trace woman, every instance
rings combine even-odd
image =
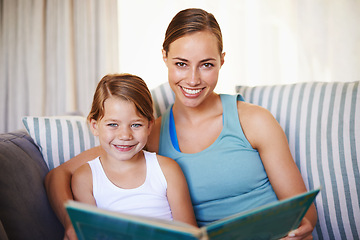
[[[306,191],[302,178],[292,158],[284,132],[271,114],[263,108],[243,102],[241,96],[219,95],[213,91],[217,83],[219,71],[224,62],[224,57],[221,30],[214,16],[201,9],[187,9],[178,13],[169,24],[163,45],[163,59],[168,68],[169,83],[175,94],[175,103],[161,118],[157,119],[149,138],[147,149],[176,160],[181,167],[187,180],[197,221],[200,226],[217,219],[279,199],[284,199]],[[46,182],[49,198],[54,208],[67,230],[72,231],[62,203],[72,197],[70,186],[71,174],[81,165],[99,155],[99,149],[95,148],[81,154],[49,173]],[[294,239],[312,239],[311,233],[317,221],[316,208],[312,205],[298,229],[291,232],[288,237]]]

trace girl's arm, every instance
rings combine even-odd
[[[96,206],[96,202],[94,197],[92,193],[93,193],[93,187],[92,172],[90,167],[89,164],[84,164],[76,170],[72,176],[71,183],[71,188],[73,193],[74,199],[74,200]]]
[[[172,212],[173,220],[184,222],[197,227],[197,225],[191,201],[187,183],[184,176],[182,171],[178,164],[172,159],[162,156],[157,155],[159,163],[167,181],[167,195],[168,201]]]
[[[59,220],[60,220],[64,227],[66,232],[72,229],[72,225],[68,216],[65,209],[64,204],[67,200],[73,199],[73,196],[70,185],[72,175],[75,171],[75,170],[88,161],[93,159],[100,155],[100,147],[96,147],[83,152],[56,168],[51,170],[47,175],[45,179],[45,186],[50,203]]]
[[[287,139],[285,134],[281,127],[271,113],[267,110],[261,107],[242,102],[238,102],[239,118],[245,135],[253,148],[258,150],[270,182],[279,200],[280,199],[285,199],[307,191],[303,180],[299,170],[293,159],[289,148]],[[311,234],[317,222],[317,214],[314,204],[312,204],[299,228],[291,232],[288,236],[293,236],[297,239],[304,239],[311,238]]]

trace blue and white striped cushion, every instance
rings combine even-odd
[[[22,119],[24,125],[27,131],[39,148],[47,165],[50,170],[56,167],[82,152],[95,146],[99,145],[98,139],[94,137],[90,130],[85,117],[77,116],[44,117],[31,117],[29,116]]]
[[[155,118],[157,118],[161,116],[167,109],[170,105],[174,103],[175,96],[168,82],[167,82],[160,85],[151,91],[151,93],[154,103],[154,114]]]
[[[50,170],[56,167],[82,152],[95,146],[99,145],[98,138],[93,136],[90,130],[85,117],[79,116],[65,116],[39,117],[27,116],[22,119],[24,125],[27,131],[39,148],[49,169]],[[168,83],[166,82],[151,91],[154,101],[154,114],[157,119],[174,101],[174,95]]]
[[[236,91],[242,95],[246,101],[265,107],[273,114],[284,130],[288,138],[290,149],[294,159],[299,168],[308,189],[313,189],[319,186],[323,187],[315,202],[318,213],[318,223],[314,232],[314,239],[360,239],[360,211],[359,207],[360,191],[360,93],[359,82],[334,83],[314,82],[311,83],[300,83],[288,85],[262,86],[253,87],[237,86]]]

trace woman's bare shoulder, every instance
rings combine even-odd
[[[262,121],[273,120],[274,118],[270,111],[265,108],[251,103],[240,101],[238,101],[237,106],[238,111],[240,120],[249,121],[253,122],[254,120],[258,121]]]
[[[253,147],[256,146],[260,136],[265,137],[268,132],[275,129],[281,130],[277,121],[271,113],[270,111],[263,107],[246,102],[238,101],[237,105],[239,118],[241,126],[246,137]]]

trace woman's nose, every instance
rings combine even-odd
[[[187,84],[188,82],[189,86],[195,86],[199,85],[201,81],[199,69],[198,68],[194,68],[189,71],[189,75],[187,79]]]

